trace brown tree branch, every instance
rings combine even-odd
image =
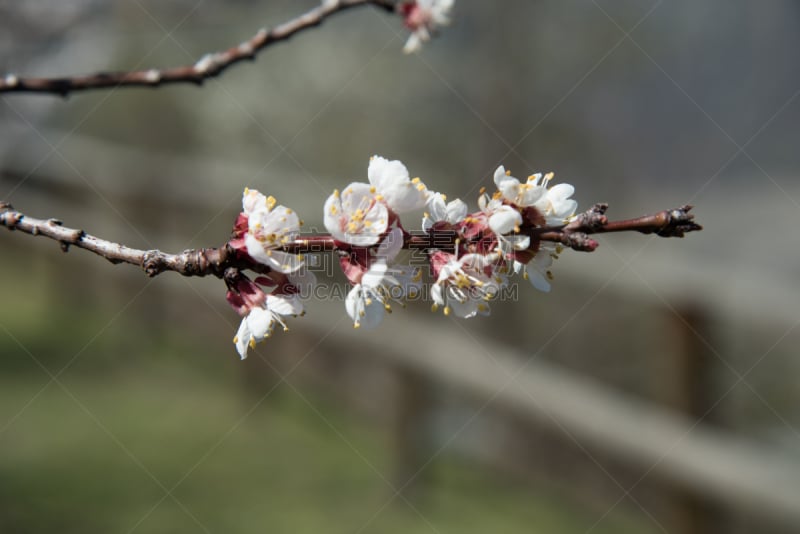
[[[244,60],[254,60],[258,52],[270,45],[285,40],[302,31],[321,24],[327,17],[350,8],[366,5],[373,5],[391,11],[395,10],[395,2],[391,0],[325,0],[317,7],[285,23],[270,29],[261,29],[251,38],[224,51],[207,54],[192,65],[163,69],[150,69],[127,72],[103,72],[86,75],[54,78],[25,78],[9,73],[0,79],[0,93],[9,92],[28,92],[57,94],[65,97],[71,92],[94,89],[140,86],[151,87],[177,83],[189,83],[200,85],[209,78],[218,76],[229,67]]]
[[[204,248],[188,250],[178,254],[170,254],[155,250],[138,250],[93,236],[82,230],[67,228],[57,219],[38,219],[27,216],[13,208],[10,204],[0,201],[0,226],[32,235],[44,236],[59,242],[66,253],[71,245],[88,250],[116,264],[125,263],[140,266],[150,278],[166,271],[173,271],[186,276],[213,276],[224,278],[226,269],[249,270],[266,273],[267,267],[239,255],[227,244],[217,248]],[[689,214],[690,205],[637,218],[619,221],[608,221],[605,215],[606,204],[596,204],[593,208],[579,215],[569,224],[559,227],[536,228],[532,233],[541,241],[557,242],[576,250],[593,251],[599,244],[590,238],[589,234],[628,231],[656,234],[663,237],[682,237],[685,233],[702,230],[701,226],[693,222],[693,215]],[[328,234],[304,235],[282,248],[287,252],[300,253],[328,252],[338,250],[342,245]],[[455,234],[434,235],[428,233],[406,234],[403,248],[412,249],[446,248],[455,246]]]

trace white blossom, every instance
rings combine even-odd
[[[488,301],[495,297],[506,281],[503,277],[494,272],[494,264],[499,259],[497,255],[466,254],[458,259],[453,258],[441,267],[436,281],[431,288],[431,292],[434,302],[432,310],[436,311],[440,306],[444,306],[443,312],[446,316],[452,313],[459,317],[468,318],[478,315],[489,315],[490,311]]]
[[[424,183],[418,178],[411,179],[408,171],[404,164],[397,160],[390,161],[377,155],[370,158],[368,169],[368,179],[378,195],[394,213],[399,214],[422,208],[425,204],[428,196],[428,191]]]
[[[399,302],[404,298],[416,296],[420,290],[421,272],[418,268],[401,265],[392,265],[403,245],[403,233],[399,228],[394,228],[387,235],[378,247],[372,264],[362,277],[360,282],[354,285],[346,297],[345,305],[347,313],[354,320],[354,327],[373,328],[380,323],[387,312],[391,312],[391,301]]]
[[[237,333],[233,340],[241,359],[245,359],[249,348],[253,350],[258,342],[270,337],[276,324],[280,324],[285,332],[289,330],[283,319],[287,316],[295,316],[303,313],[303,306],[298,297],[293,295],[267,295],[266,300],[263,306],[254,308],[242,320]]]
[[[352,245],[363,246],[370,246],[376,244],[388,226],[388,209],[377,194],[376,187],[363,183],[354,182],[347,186],[341,194],[336,190],[326,201],[324,207],[324,223],[326,228],[335,239]]]
[[[569,184],[558,184],[548,188],[547,186],[554,176],[553,172],[543,175],[539,173],[529,176],[526,182],[522,183],[508,172],[503,166],[499,166],[494,173],[494,181],[503,198],[520,207],[534,207],[544,216],[548,224],[555,225],[562,224],[571,218],[577,208],[577,202],[570,198],[574,192],[574,187]]]
[[[518,273],[524,269],[523,276],[530,281],[534,288],[543,292],[548,292],[552,289],[550,282],[553,278],[550,269],[554,261],[558,256],[558,247],[550,244],[542,244],[534,256],[526,265],[515,261],[513,266],[514,271]]]
[[[530,237],[519,233],[523,219],[518,209],[503,203],[502,196],[496,194],[491,198],[484,194],[478,198],[479,206],[487,218],[487,224],[497,237],[499,246],[504,253],[513,250],[522,250],[527,249],[530,243]]]
[[[446,195],[439,193],[431,193],[428,198],[426,205],[427,210],[424,214],[422,222],[422,229],[427,232],[436,222],[446,222],[452,225],[460,223],[467,215],[468,206],[458,198],[454,200],[446,203]]]
[[[455,0],[416,0],[405,9],[405,25],[413,31],[411,35],[404,46],[403,51],[407,53],[418,52],[424,42],[430,40],[431,34],[440,26],[444,26],[450,23],[449,15]]]
[[[248,228],[243,240],[248,253],[255,261],[268,266],[273,270],[285,273],[293,272],[303,265],[302,256],[286,253],[279,249],[295,240],[299,232],[300,220],[294,211],[281,205],[276,206],[277,202],[273,196],[267,197],[255,190],[245,189],[243,196],[243,205],[244,213],[248,219]]]

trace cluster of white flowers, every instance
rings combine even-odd
[[[339,264],[351,285],[344,306],[355,327],[375,328],[395,304],[420,295],[423,287],[423,269],[398,261],[401,249],[413,247],[424,251],[431,280],[432,309],[463,318],[490,314],[490,304],[515,274],[520,274],[541,291],[550,291],[550,268],[561,247],[538,240],[536,229],[563,226],[573,218],[578,203],[570,198],[575,189],[566,183],[550,186],[554,174],[533,174],[523,183],[500,165],[493,175],[497,190],[490,196],[482,190],[478,200],[480,210],[469,214],[466,203],[457,199],[448,202],[444,194],[430,191],[419,178],[411,178],[405,164],[373,155],[367,170],[368,183],[354,182],[330,195],[324,205],[323,222],[330,235],[313,237],[326,240],[339,256]],[[270,336],[276,324],[286,329],[286,317],[304,314],[298,288],[314,285],[314,276],[304,268],[304,256],[295,253],[305,240],[298,240],[301,223],[296,213],[256,191],[245,190],[242,209],[229,245],[263,275],[252,281],[243,276],[229,283],[228,300],[243,318],[234,342],[242,359],[256,343]],[[402,226],[400,216],[423,208],[422,230],[414,236]]]

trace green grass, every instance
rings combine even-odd
[[[168,329],[150,314],[165,297],[154,284],[117,319],[113,315],[141,286],[119,290],[123,303],[101,300],[47,300],[59,288],[43,283],[41,292],[7,282],[0,290],[13,304],[0,310],[0,532],[121,533],[215,532],[365,533],[586,533],[603,511],[586,511],[552,488],[513,482],[484,466],[445,451],[429,466],[425,483],[411,505],[393,495],[388,483],[393,463],[385,429],[334,399],[304,388],[296,389],[283,385],[259,404],[270,385],[243,376],[259,369],[237,361],[228,338],[198,321],[220,319],[206,308],[196,312],[188,294],[186,319]],[[620,506],[593,530],[593,534],[651,533],[651,523]],[[54,374],[68,366],[53,384],[34,358]]]
[[[345,413],[332,412],[318,399],[309,399],[327,422],[301,398],[282,390],[280,404],[269,398],[252,411],[253,399],[236,394],[229,381],[215,382],[203,377],[185,378],[179,390],[164,376],[153,381],[140,375],[111,383],[74,379],[65,384],[69,392],[50,384],[0,435],[0,530],[7,532],[130,532],[208,531],[213,532],[356,532],[366,525],[364,532],[584,532],[596,518],[578,512],[555,496],[500,480],[481,467],[447,455],[436,464],[433,479],[412,507],[398,499],[375,515],[393,493],[382,476],[390,471],[390,460],[376,432]],[[0,421],[7,422],[18,413],[20,399],[29,399],[41,386],[41,380],[29,385],[16,380],[0,382]],[[643,532],[642,525],[628,524],[624,518],[613,516],[594,532]],[[173,498],[166,495],[162,485],[172,491]]]

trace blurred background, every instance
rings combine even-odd
[[[65,256],[53,241],[0,231],[0,530],[6,532],[269,532],[784,533],[800,531],[800,331],[798,150],[800,7],[797,2],[662,1],[457,1],[452,25],[415,57],[400,53],[407,34],[398,18],[369,7],[347,11],[203,85],[77,93],[67,98],[9,93],[0,97],[0,198],[33,217],[57,217],[68,225],[137,248],[176,251],[225,243],[239,209],[243,186],[259,189],[298,211],[310,228],[321,227],[321,205],[332,189],[365,178],[371,154],[400,159],[432,189],[474,203],[500,162],[519,176],[553,170],[557,180],[574,184],[580,208],[609,201],[611,218],[626,218],[691,202],[704,231],[681,240],[630,234],[604,236],[596,253],[566,252],[554,267],[553,291],[545,295],[520,282],[516,302],[497,302],[490,317],[463,321],[429,313],[429,302],[398,309],[375,331],[354,331],[339,298],[312,301],[305,316],[239,361],[231,340],[239,323],[217,279],[188,279],[167,273],[150,280],[132,266],[116,266],[76,248]],[[121,2],[33,0],[0,2],[0,71],[34,77],[191,64],[205,53],[223,49],[312,8],[314,1],[194,0]],[[317,274],[321,281],[343,284],[342,277]]]

